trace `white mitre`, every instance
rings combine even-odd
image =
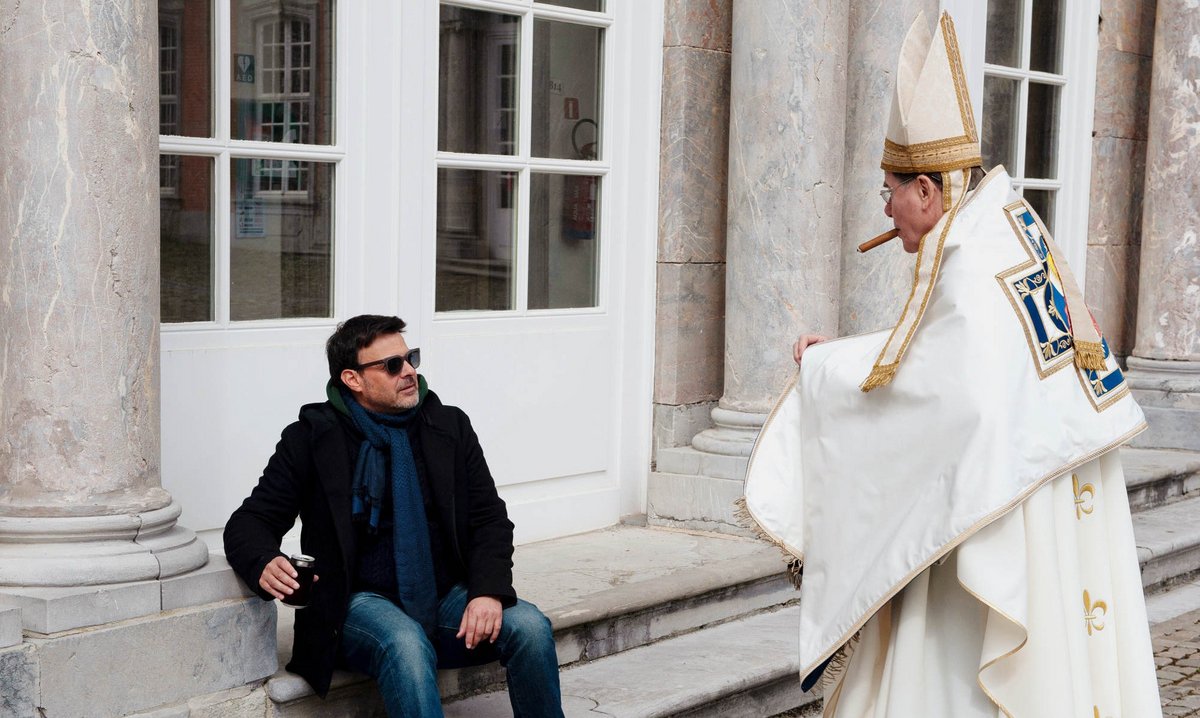
[[[982,164],[979,140],[953,22],[949,14],[943,12],[931,36],[923,11],[912,23],[900,51],[892,109],[880,167],[887,172],[906,174],[939,174],[942,182],[943,217],[921,240],[915,265],[913,291],[897,324],[860,388],[865,392],[890,384],[920,323],[942,263],[941,245],[967,199],[972,169]],[[1083,369],[1103,370],[1104,350],[1084,304],[1082,294],[1068,270],[1062,265],[1068,307],[1079,320],[1072,327],[1078,365]]]
[[[953,23],[948,13],[943,13],[931,38],[923,11],[911,25],[902,46],[897,71],[897,80],[881,166],[886,171],[897,173],[941,173],[982,165],[979,140]]]

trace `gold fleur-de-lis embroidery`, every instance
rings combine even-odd
[[[1084,618],[1089,636],[1093,635],[1093,631],[1100,631],[1105,628],[1105,624],[1103,620],[1107,614],[1107,604],[1103,601],[1092,602],[1088,590],[1083,590],[1083,597],[1085,612]]]
[[[1081,520],[1084,514],[1091,514],[1095,508],[1092,505],[1095,495],[1095,489],[1092,483],[1087,483],[1080,485],[1077,475],[1073,474],[1072,480],[1075,508],[1077,516],[1077,520]]]

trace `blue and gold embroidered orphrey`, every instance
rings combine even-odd
[[[1018,242],[1030,259],[996,276],[997,280],[1011,303],[1023,328],[1038,375],[1043,379],[1064,368],[1074,365],[1082,387],[1096,411],[1103,411],[1129,391],[1121,370],[1110,350],[1107,341],[1101,338],[1105,368],[1101,371],[1076,367],[1073,319],[1068,308],[1066,289],[1044,225],[1026,200],[1022,199],[1003,207]],[[1092,322],[1090,314],[1081,320]]]

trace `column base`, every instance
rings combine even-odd
[[[22,587],[88,586],[149,580],[175,576],[204,566],[208,558],[208,548],[193,532],[175,523],[181,512],[179,504],[173,501],[164,508],[135,514],[81,517],[0,517],[0,590],[7,586]]]
[[[735,411],[717,407],[712,410],[714,427],[701,432],[692,438],[692,446],[659,450],[655,469],[648,478],[647,519],[649,524],[750,536],[752,532],[738,524],[735,515],[734,502],[743,495],[744,478],[754,443],[767,415]]]
[[[1146,448],[1161,448],[1200,451],[1200,361],[1166,361],[1130,356],[1127,361],[1127,377],[1133,394],[1146,413],[1149,429],[1131,441],[1132,446]]]

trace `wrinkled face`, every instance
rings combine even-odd
[[[341,378],[362,407],[376,413],[393,414],[412,409],[419,402],[417,371],[406,361],[400,372],[394,376],[389,375],[384,365],[377,364],[357,370],[351,369],[343,370]],[[389,357],[406,355],[409,349],[402,335],[398,333],[379,335],[372,343],[358,352],[358,361],[360,365]]]
[[[915,253],[919,248],[921,238],[932,229],[943,214],[941,189],[924,174],[910,181],[902,183],[892,172],[885,172],[884,185],[893,190],[891,201],[884,205],[884,214],[892,219],[906,252]]]

